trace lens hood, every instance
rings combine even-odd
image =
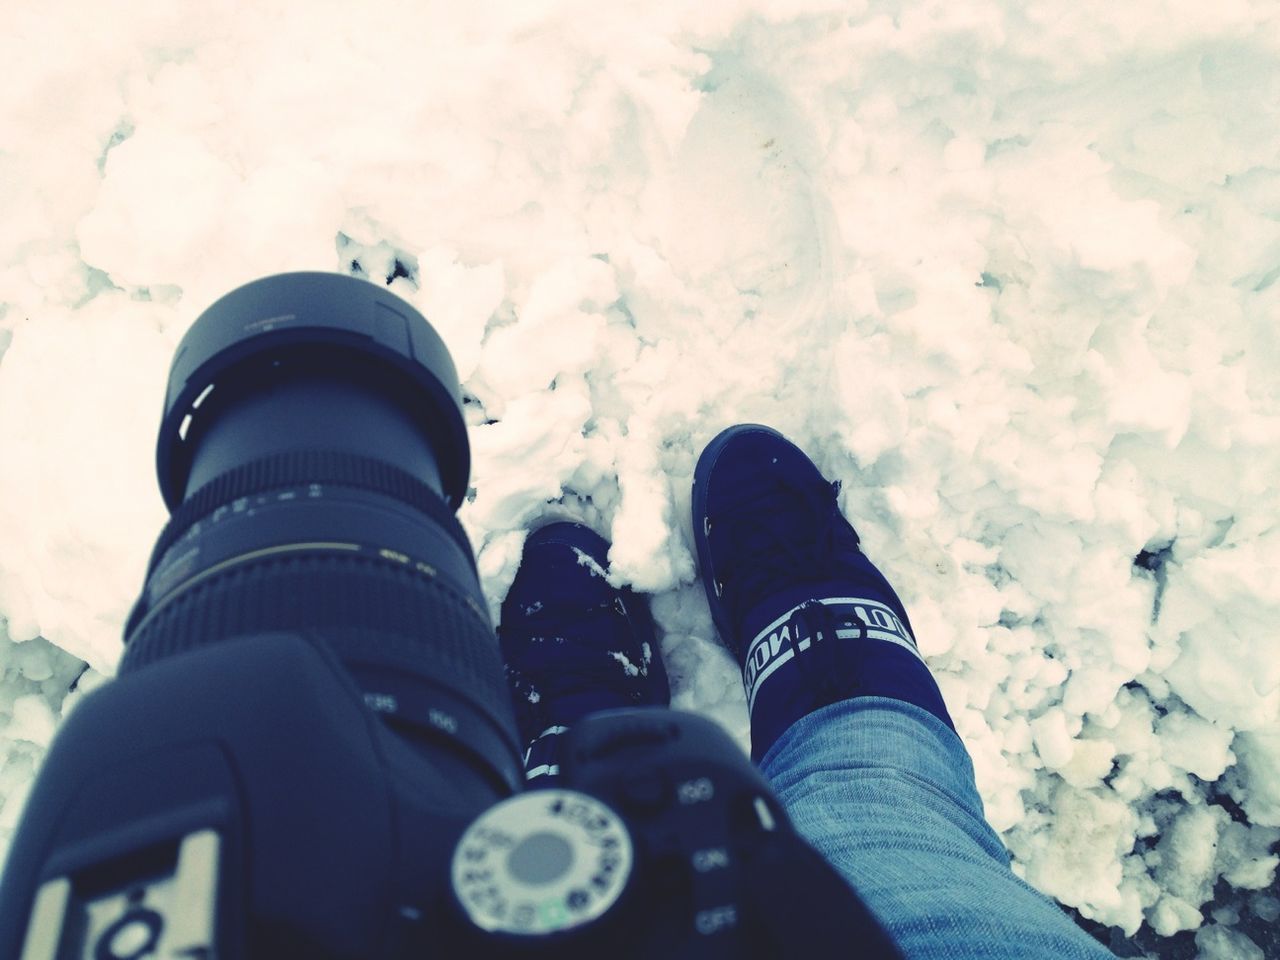
[[[203,402],[214,389],[228,394],[245,388],[241,372],[260,364],[266,356],[284,356],[324,347],[349,351],[411,386],[413,394],[409,414],[422,430],[437,458],[444,498],[451,508],[458,509],[468,489],[470,455],[456,370],[443,341],[426,319],[406,302],[371,282],[340,274],[301,271],[262,278],[226,294],[204,311],[183,337],[171,366],[157,451],[157,473],[162,496],[171,513],[186,497]]]

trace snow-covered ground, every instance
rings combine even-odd
[[[718,647],[695,575],[688,516],[692,466],[705,441],[733,421],[776,425],[844,483],[843,506],[905,601],[974,760],[989,815],[1029,880],[1088,917],[1131,933],[1149,923],[1161,954],[1191,929],[1202,957],[1262,957],[1243,932],[1280,915],[1274,882],[1280,826],[1280,103],[1280,9],[1273,0],[847,0],[598,3],[584,0],[191,3],[54,1],[5,7],[0,129],[0,856],[83,661],[92,669],[79,692],[113,672],[124,619],[164,516],[152,460],[167,366],[179,337],[203,307],[242,282],[288,269],[361,270],[420,307],[447,340],[470,399],[474,497],[462,510],[495,609],[514,573],[526,525],[561,501],[613,537],[612,573],[651,594],[678,705],[714,715],[745,740],[745,706],[734,666]],[[1222,880],[1231,906],[1202,911]]]

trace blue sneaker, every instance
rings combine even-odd
[[[597,710],[647,705],[668,706],[670,699],[668,679],[656,641],[653,621],[646,600],[626,587],[616,589],[606,581],[608,542],[582,523],[555,522],[528,535],[518,571],[501,609],[498,637],[513,698],[519,734],[526,745],[526,777],[548,786],[558,774],[558,737],[574,723]]]
[[[695,543],[704,587],[717,631],[742,668],[751,721],[753,758],[758,762],[786,728],[812,710],[855,696],[883,696],[915,703],[953,727],[936,684],[920,656],[905,608],[888,582],[862,551],[858,535],[838,506],[839,482],[829,482],[800,449],[770,427],[745,423],[722,431],[704,450],[695,469],[692,505]]]

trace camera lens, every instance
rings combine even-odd
[[[224,296],[202,314],[182,340],[171,368],[157,453],[158,480],[171,517],[152,554],[143,591],[127,622],[122,674],[215,642],[286,630],[315,638],[338,656],[373,708],[394,728],[417,742],[459,751],[507,790],[522,781],[509,696],[470,546],[454,512],[466,495],[470,458],[456,373],[444,344],[422,315],[387,291],[367,281],[335,274],[297,273],[259,279]]]

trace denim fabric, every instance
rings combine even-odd
[[[799,830],[855,888],[910,960],[1008,960],[1012,958],[1109,958],[1113,955],[1079,928],[1061,909],[1012,873],[1004,846],[985,819],[968,754],[957,735],[933,715],[912,704],[880,697],[859,697],[830,705],[803,717],[785,731],[759,764]]]

